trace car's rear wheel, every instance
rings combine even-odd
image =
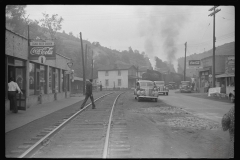
[[[168,97],[168,92],[166,94]]]
[[[140,102],[140,97],[137,97],[137,101]]]
[[[155,101],[158,102],[158,98],[156,98]]]

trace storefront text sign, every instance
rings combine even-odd
[[[234,56],[230,56],[226,59],[225,66],[225,73],[234,73],[235,71],[235,57]]]
[[[30,42],[29,51],[29,59],[32,60],[38,60],[40,56],[42,56],[46,58],[46,60],[51,59],[51,60],[56,59],[56,55],[55,50],[54,42],[50,41],[34,40],[36,41],[32,41]]]
[[[220,93],[221,87],[217,87],[213,88],[209,88],[208,96],[210,96],[212,94],[216,93]]]
[[[189,66],[200,66],[201,65],[201,61],[199,60],[189,60]]]

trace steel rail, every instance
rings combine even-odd
[[[78,111],[73,115],[67,119],[53,130],[45,136],[38,141],[23,153],[19,156],[16,158],[22,158],[26,157],[31,154],[32,154],[32,153],[36,148],[40,146],[43,141],[52,135],[64,126],[67,122],[71,120],[76,116],[79,114],[85,109],[92,104],[90,103],[87,105],[82,109],[81,109]],[[104,95],[94,100],[94,102],[95,102],[100,99],[108,95],[114,93],[112,92],[109,93]]]
[[[109,138],[111,125],[112,119],[112,115],[115,105],[116,101],[117,101],[119,96],[125,92],[123,92],[119,94],[116,98],[113,104],[110,115],[109,120],[107,131],[105,142],[104,147],[103,154],[103,158],[107,158],[108,150]]]

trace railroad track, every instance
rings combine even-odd
[[[56,125],[45,129],[34,139],[32,139],[31,143],[26,143],[20,147],[22,150],[17,157],[22,158],[28,157],[29,158],[98,158],[130,158],[130,146],[128,142],[127,130],[127,126],[124,118],[122,106],[123,102],[122,101],[118,102],[119,97],[122,93],[117,92],[115,93],[110,93],[96,99],[95,102],[97,102],[96,109],[91,109],[91,103],[90,103],[82,109],[58,122]]]

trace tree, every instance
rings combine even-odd
[[[10,29],[19,34],[23,35],[25,30],[27,29],[27,18],[25,16],[25,11],[26,5],[7,5],[6,8],[6,27]]]
[[[54,14],[51,16],[48,15],[50,14],[43,13],[43,17],[45,18],[39,20],[40,24],[41,22],[41,27],[43,27],[43,31],[44,33],[48,33],[50,34],[50,38],[53,39],[54,39],[57,31],[60,30],[61,30],[62,26],[63,18],[61,17],[58,18],[58,14]]]

